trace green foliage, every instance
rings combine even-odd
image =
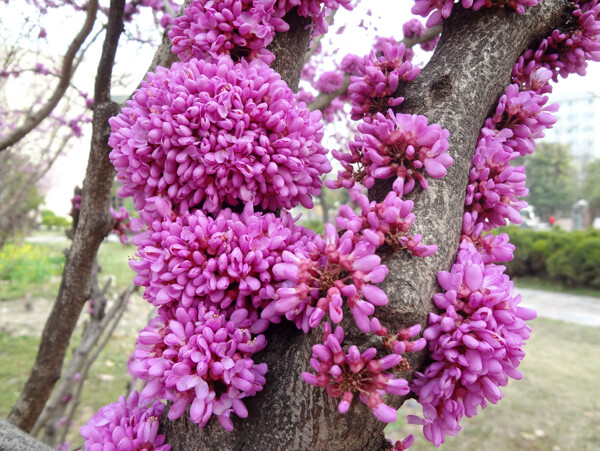
[[[594,217],[600,215],[600,159],[597,159],[586,166],[584,177],[584,180],[580,188],[579,196],[584,199],[588,200]]]
[[[318,234],[322,234],[324,231],[324,225],[322,221],[318,219],[313,219],[311,220],[304,221],[300,224],[305,227],[314,231]]]
[[[54,212],[50,210],[41,210],[42,221],[41,219],[42,224],[50,229],[55,226],[59,228],[65,228],[70,226],[71,222],[67,219],[63,217],[56,216]]]
[[[500,230],[509,234],[511,238],[511,243],[515,245],[515,258],[510,262],[505,263],[509,275],[518,277],[527,276],[546,278],[572,286],[581,286],[593,288],[600,288],[600,231],[591,229],[586,231],[567,232],[557,227],[549,231],[537,231],[511,226]]]
[[[540,143],[533,154],[526,156],[524,160],[527,176],[527,186],[529,190],[528,203],[533,205],[538,216],[546,220],[552,215],[570,211],[575,195],[575,178],[576,172],[567,146],[559,143]]]
[[[60,275],[64,264],[64,256],[60,255],[51,256],[46,247],[27,243],[22,245],[17,245],[9,243],[0,250],[0,280],[20,282],[34,282],[38,283],[48,281],[54,275]]]

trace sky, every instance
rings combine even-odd
[[[393,36],[398,39],[402,37],[401,24],[410,19],[410,8],[414,2],[393,0],[376,0],[368,2],[373,14],[368,15],[364,9],[351,12],[341,9],[336,16],[336,24],[349,23],[341,35],[333,35],[331,39],[342,41],[346,50],[359,55],[368,53],[370,49],[370,39],[365,39],[364,30],[355,27],[363,19],[377,28],[377,34],[384,36]],[[81,185],[84,177],[89,149],[90,129],[79,143],[65,156],[59,159],[49,174],[45,185],[51,186],[46,195],[45,208],[51,209],[59,215],[66,215],[70,209],[70,200],[75,185]],[[128,95],[143,77],[155,51],[152,46],[128,45],[118,51],[115,72],[117,79],[127,73],[128,84],[113,89],[114,95]],[[83,20],[82,14],[77,20],[73,20],[61,11],[56,11],[51,14],[47,27],[48,37],[47,50],[58,55],[64,52]],[[597,87],[600,83],[600,62],[588,65],[588,75],[584,77],[573,75],[555,85],[551,100],[565,96],[590,91],[597,91]],[[87,89],[92,92],[93,88],[91,84],[101,49],[101,37],[88,51],[85,62],[74,79],[77,84],[88,85]],[[10,7],[0,1],[0,20],[18,27],[21,20],[32,13],[29,6],[22,2],[10,2]],[[145,16],[146,21],[151,24],[150,16]],[[340,53],[338,60],[344,55]]]

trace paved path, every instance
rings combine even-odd
[[[536,310],[539,316],[553,319],[557,319],[573,323],[597,327],[600,327],[600,298],[531,289],[521,288],[516,287],[514,292],[522,294],[522,305]]]

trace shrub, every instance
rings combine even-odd
[[[64,256],[51,257],[46,247],[29,244],[17,245],[9,243],[3,247],[0,253],[0,280],[24,282],[44,282],[49,280],[52,275],[59,275],[62,271],[64,260]]]

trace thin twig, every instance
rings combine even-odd
[[[85,23],[70,45],[63,59],[62,74],[60,81],[53,94],[45,105],[37,111],[29,116],[24,123],[0,139],[0,152],[13,145],[20,140],[38,125],[52,112],[64,95],[68,87],[73,74],[73,63],[78,52],[92,30],[96,19],[96,15],[98,7],[98,0],[90,0],[88,4]]]

